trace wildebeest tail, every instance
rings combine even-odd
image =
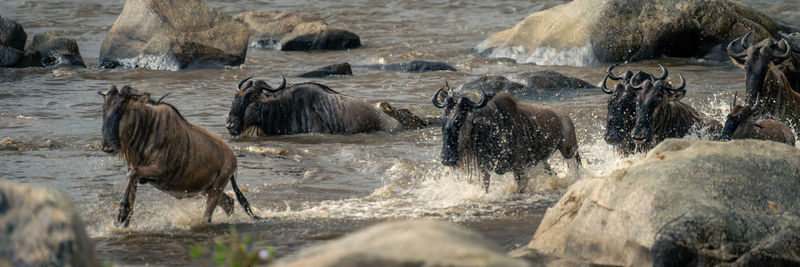
[[[230,180],[233,189],[239,203],[247,214],[252,218],[255,220],[261,220],[262,218],[254,215],[250,207],[249,203],[243,194],[238,187],[235,180],[235,175],[233,175]]]

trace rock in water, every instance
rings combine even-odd
[[[333,75],[352,75],[352,71],[351,67],[349,63],[345,62],[346,63],[335,64],[329,65],[312,71],[297,75],[297,77],[314,78],[320,78]]]
[[[0,245],[0,265],[19,266],[99,266],[92,243],[88,237],[83,225],[70,199],[59,192],[53,190],[8,182],[0,182]]]
[[[285,51],[298,51],[332,49],[348,49],[361,47],[360,37],[354,33],[346,30],[330,26],[320,17],[312,14],[307,14],[294,11],[288,12],[266,11],[252,11],[236,15],[235,19],[247,25],[253,33],[253,40],[250,44],[251,47],[268,48]]]
[[[459,266],[529,266],[524,260],[512,258],[502,253],[498,247],[476,233],[462,227],[442,222],[417,220],[392,222],[379,224],[335,240],[307,248],[295,254],[279,260],[274,266]]]
[[[714,48],[750,31],[754,31],[754,37],[758,40],[768,36],[777,36],[782,27],[763,14],[738,2],[730,0],[661,0],[649,1],[627,0],[577,0],[534,13],[512,28],[492,35],[476,47],[476,52],[482,56],[514,59],[521,63],[533,63],[541,65],[564,65],[583,66],[601,63],[655,58],[663,56],[682,57],[702,57]]]
[[[15,21],[11,20],[0,15],[0,46],[3,46],[19,50],[23,50],[27,39],[27,35],[23,28],[20,24]]]
[[[414,61],[396,63],[384,64],[377,64],[365,65],[359,66],[369,69],[375,69],[387,71],[399,71],[419,73],[429,72],[436,71],[457,71],[456,68],[444,62],[440,61],[434,61],[412,60]]]
[[[577,78],[566,76],[554,71],[544,70],[529,72],[513,75],[511,75],[511,80],[501,75],[495,74],[487,74],[465,84],[461,86],[459,90],[463,91],[470,90],[479,90],[487,92],[495,92],[505,91],[517,97],[525,97],[538,94],[558,92],[565,90],[570,90],[588,88],[595,88],[592,84]]]
[[[151,69],[175,71],[188,68],[203,68],[241,65],[244,62],[249,34],[248,28],[242,24],[233,20],[229,15],[198,0],[128,0],[119,16],[104,40],[100,54],[100,68],[135,68],[142,67]]]
[[[528,248],[561,258],[585,260],[595,264],[637,266],[671,266],[731,264],[735,266],[800,266],[800,169],[800,150],[787,145],[768,141],[743,141],[719,142],[678,139],[667,139],[656,147],[642,160],[627,168],[616,170],[607,177],[583,179],[573,184],[559,202],[547,211]]]
[[[33,51],[41,55],[41,64],[44,66],[71,66],[86,67],[81,56],[78,46],[75,40],[63,37],[55,32],[37,33],[33,38],[32,42],[27,49],[29,51]]]

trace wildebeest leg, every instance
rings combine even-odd
[[[514,173],[516,182],[518,187],[517,193],[524,193],[526,189],[528,183],[528,179],[524,176],[524,171],[515,171]]]
[[[490,173],[488,172],[483,172],[483,186],[485,190],[486,193],[490,192],[489,191],[490,177]]]
[[[220,201],[218,202],[218,206],[222,208],[226,214],[226,215],[230,216],[233,213],[234,199],[228,195],[222,192]]]
[[[128,184],[120,204],[120,208],[116,224],[124,227],[128,226],[132,212],[132,207],[135,200],[135,195],[137,187],[138,181],[138,177],[135,168],[130,168],[127,173]]]
[[[220,198],[224,195],[222,187],[213,186],[207,191],[206,208],[205,206],[204,219],[209,223],[211,223],[213,212],[219,202]]]
[[[128,226],[132,212],[133,212],[132,208],[134,204],[137,185],[141,177],[156,179],[160,176],[160,168],[156,165],[150,165],[146,166],[139,166],[131,168],[129,167],[127,174],[128,184],[122,200],[120,204],[120,209],[117,220],[117,225],[123,224],[124,228]]]

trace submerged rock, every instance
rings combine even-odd
[[[568,90],[588,88],[596,88],[593,85],[580,79],[566,76],[554,71],[543,70],[528,72],[520,74],[511,75],[511,80],[499,74],[487,74],[465,84],[461,86],[460,90],[479,90],[489,92],[496,92],[505,91],[518,97],[546,93],[559,92],[563,90]]]
[[[248,28],[240,23],[233,20],[231,16],[198,0],[171,0],[165,1],[143,0],[128,0],[119,16],[110,30],[102,44],[100,55],[100,68],[144,68],[175,71],[188,68],[202,68],[230,66],[237,66],[244,62],[249,34]]]
[[[76,41],[72,39],[63,37],[54,32],[38,33],[34,36],[32,41],[27,50],[32,51],[41,55],[41,65],[46,66],[71,66],[86,67],[83,61]]]
[[[243,23],[249,27],[253,36],[250,46],[258,48],[267,48],[285,51],[298,51],[332,49],[348,49],[361,47],[360,37],[354,33],[346,30],[330,26],[319,16],[292,11],[288,12],[268,11],[252,11],[236,15],[235,19]]]
[[[781,26],[763,14],[738,2],[730,0],[664,0],[648,1],[626,0],[577,0],[534,13],[510,29],[495,33],[475,48],[477,54],[488,57],[512,58],[521,63],[533,63],[543,65],[567,65],[582,66],[608,62],[649,59],[663,56],[682,57],[703,57],[713,48],[753,30],[755,39],[778,35]]]
[[[369,69],[374,69],[388,71],[399,71],[421,73],[425,72],[440,71],[457,71],[457,69],[450,65],[444,62],[440,61],[430,61],[414,60],[414,61],[386,64],[378,64],[366,65],[360,66]]]
[[[99,266],[92,243],[88,236],[75,208],[69,198],[59,192],[48,189],[14,183],[0,181],[0,245],[0,265],[19,266]]]
[[[766,141],[743,141],[719,142],[678,139],[668,139],[656,147],[643,159],[626,168],[614,171],[608,177],[583,179],[575,183],[555,206],[548,209],[528,248],[556,257],[590,262],[594,264],[637,266],[710,266],[720,264],[731,264],[735,266],[788,266],[800,265],[800,204],[798,190],[800,186],[800,149],[779,143]]]
[[[0,15],[0,46],[4,46],[18,50],[23,50],[27,39],[27,35],[22,26],[17,22],[7,18]]]
[[[351,67],[349,63],[345,62],[346,63],[335,64],[329,65],[312,71],[297,75],[297,77],[314,78],[320,78],[333,75],[351,75],[352,77],[352,72]]]
[[[295,254],[279,260],[274,266],[529,266],[524,260],[510,257],[501,252],[498,247],[476,233],[462,227],[442,222],[417,220],[382,223],[323,244],[304,249]]]

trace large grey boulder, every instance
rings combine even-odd
[[[41,65],[46,66],[69,66],[86,67],[81,56],[77,43],[75,40],[61,36],[59,33],[53,32],[48,32],[44,33],[39,33],[34,36],[32,41],[26,51],[32,51],[39,54],[41,57]]]
[[[100,51],[100,68],[135,68],[142,67],[151,69],[175,71],[188,68],[216,68],[224,66],[236,66],[244,63],[249,35],[249,29],[242,24],[233,20],[231,16],[198,0],[128,0],[119,16],[106,36]]]
[[[583,179],[573,184],[559,202],[547,211],[528,248],[547,255],[597,264],[637,266],[708,266],[722,264],[737,266],[800,266],[800,152],[797,148],[775,142],[750,140],[744,141],[718,142],[681,139],[668,139],[657,146],[642,159],[629,167],[617,170],[606,177]]]
[[[346,62],[342,63],[334,64],[319,68],[312,71],[303,73],[296,76],[296,77],[313,78],[320,78],[329,76],[334,75],[348,75],[352,76],[352,70],[350,64]]]
[[[24,52],[24,48],[27,37],[22,25],[10,19],[0,16],[0,67],[28,67],[28,65],[36,65],[37,59],[36,54],[26,53]]]
[[[472,90],[478,90],[488,92],[495,92],[505,91],[517,97],[525,97],[534,95],[560,92],[564,90],[570,90],[592,88],[596,88],[591,84],[578,78],[570,77],[554,71],[546,70],[540,70],[512,75],[507,78],[498,74],[487,74],[462,85],[459,90],[463,91]]]
[[[456,68],[450,65],[445,62],[439,61],[434,61],[414,60],[412,61],[395,63],[383,64],[377,64],[361,65],[357,67],[387,71],[399,71],[416,73],[420,73],[438,71],[458,71]]]
[[[27,39],[27,35],[22,26],[17,22],[7,18],[0,15],[0,45],[3,46],[19,50],[23,50]]]
[[[252,36],[250,46],[258,48],[267,48],[285,51],[298,51],[332,49],[344,49],[357,48],[361,46],[360,37],[354,33],[346,30],[330,26],[320,16],[293,11],[285,12],[271,11],[254,11],[237,14],[234,18],[251,28]]]
[[[96,257],[93,245],[86,232],[70,199],[59,192],[53,190],[32,186],[8,182],[0,182],[0,266],[99,266]]]
[[[581,66],[601,63],[655,58],[663,56],[684,57],[701,57],[723,44],[750,31],[754,31],[756,39],[778,35],[781,26],[763,14],[738,2],[731,0],[657,0],[649,1],[627,0],[577,0],[534,13],[510,29],[495,33],[475,48],[479,55],[490,57],[512,58],[521,63],[533,63],[543,65],[570,65]]]
[[[512,258],[502,253],[498,247],[476,233],[462,227],[442,222],[432,221],[417,220],[392,222],[379,224],[332,241],[306,248],[295,254],[278,260],[273,266],[415,266],[528,266],[527,262],[521,259]]]

